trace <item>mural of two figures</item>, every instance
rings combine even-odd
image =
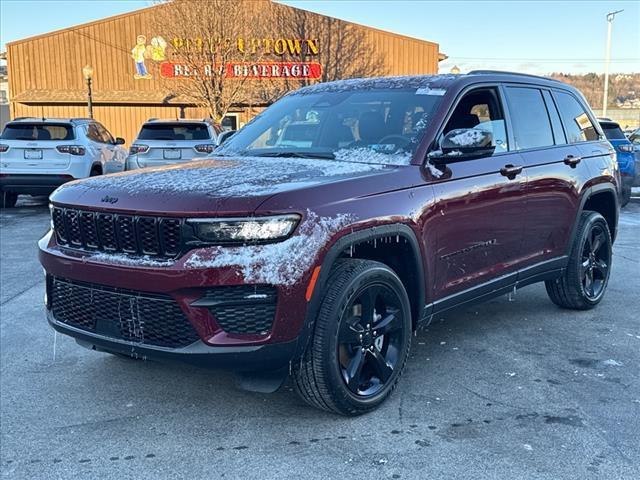
[[[131,51],[131,56],[134,61],[135,67],[134,79],[151,79],[152,77],[147,68],[146,61],[151,60],[155,62],[159,62],[166,59],[166,54],[167,42],[160,36],[153,37],[148,45],[146,35],[138,35],[136,39],[136,44]]]

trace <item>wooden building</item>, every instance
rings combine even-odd
[[[87,85],[83,75],[83,67],[90,64],[93,68],[92,83],[93,113],[114,135],[125,138],[128,144],[134,139],[142,123],[150,118],[204,118],[208,111],[175,93],[171,82],[185,81],[179,78],[167,79],[182,73],[179,65],[173,64],[164,57],[164,46],[177,46],[179,40],[161,38],[154,21],[159,9],[165,7],[161,4],[140,10],[9,43],[7,49],[9,80],[10,112],[12,117],[87,117]],[[379,75],[437,74],[439,60],[447,57],[440,53],[438,44],[350,23],[311,13],[304,13],[329,25],[348,26],[369,44],[368,50],[382,60]],[[232,125],[240,126],[266,105],[251,100],[243,100],[234,105],[225,121]],[[272,39],[259,39],[259,49],[268,47],[282,59],[287,50],[295,46],[290,38],[300,41],[288,32],[273,31]],[[316,54],[327,46],[312,38],[300,40],[311,42],[307,47],[308,54]],[[307,84],[315,78],[322,79],[313,68],[323,69],[320,53],[315,63],[307,73]],[[256,47],[256,39],[234,39],[240,48]],[[340,54],[340,63],[357,61],[346,54]],[[302,11],[290,7],[278,6],[293,15]],[[283,68],[291,68],[291,63],[285,63]]]

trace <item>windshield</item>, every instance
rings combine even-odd
[[[613,139],[627,139],[620,127],[616,124],[608,124],[602,123],[601,126],[605,134],[606,138],[610,140]]]
[[[209,130],[205,124],[201,123],[184,123],[154,123],[144,124],[138,136],[138,140],[205,140],[210,139],[210,135]]]
[[[33,141],[56,140],[70,140],[74,139],[74,134],[72,126],[67,124],[54,124],[32,123],[10,123],[6,125],[0,138],[7,140],[26,140]]]
[[[432,115],[442,98],[443,90],[432,93],[427,89],[406,88],[402,89],[387,89],[349,90],[288,95],[274,104],[233,136],[217,153],[224,155],[257,156],[280,156],[324,158],[367,163],[409,164],[412,156]]]

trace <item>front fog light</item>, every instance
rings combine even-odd
[[[291,234],[300,220],[300,215],[283,215],[279,216],[245,218],[193,219],[187,220],[194,228],[196,237],[205,243],[233,243],[251,241],[271,241],[282,240]]]

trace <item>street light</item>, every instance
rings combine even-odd
[[[93,118],[93,113],[92,90],[92,86],[93,68],[89,65],[87,65],[82,68],[82,72],[85,79],[87,83],[88,91],[88,114],[89,118]]]
[[[616,14],[620,13],[624,10],[619,10],[612,12],[608,13],[606,17],[608,23],[607,30],[607,37],[606,56],[605,61],[604,84],[604,90],[602,116],[606,117],[607,112],[608,96],[609,70],[610,56],[611,40],[612,24]]]

